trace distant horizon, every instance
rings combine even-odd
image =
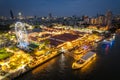
[[[16,16],[17,16],[19,12],[21,12],[23,16],[48,16],[50,12],[51,13],[52,13],[53,18],[55,16],[61,17],[59,16],[74,16],[72,15],[80,16],[84,15],[91,16],[96,16],[98,14],[105,14],[107,11],[108,10],[112,11],[114,15],[120,14],[120,1],[118,0],[112,1],[114,0],[90,0],[92,1],[84,0],[50,0],[52,1],[48,0],[28,0],[30,1],[26,0],[0,0],[0,16],[3,16],[10,17],[10,10],[12,10],[15,17]]]
[[[87,14],[79,15],[75,15],[77,14],[71,15],[67,15],[61,16],[63,15],[60,16],[59,14],[59,16],[51,13],[52,15],[52,17],[72,17],[73,16],[80,17],[84,16],[95,17],[98,15],[105,15],[107,11],[104,13],[97,13],[94,15],[85,15]],[[43,15],[23,15],[25,14],[21,12],[23,17],[31,17],[29,16],[36,17],[34,16],[39,17],[48,17],[49,15],[49,13],[46,15],[41,16]],[[0,17],[12,17],[10,16],[10,12],[9,10],[9,15],[5,16],[7,15],[0,15]],[[15,14],[14,13],[13,11],[14,17],[18,17],[18,14],[19,12]],[[113,13],[115,12],[112,12],[113,16],[116,15],[120,15],[120,13],[116,14]]]
[[[51,13],[52,15],[52,17],[70,17],[74,16],[79,17],[85,16],[92,17],[96,17],[98,15],[105,15],[108,10],[104,13],[97,13],[94,15],[85,15],[87,14],[79,15],[75,15],[77,14],[71,15],[65,15],[67,16],[63,15],[65,16],[60,16],[59,14],[59,16]],[[22,16],[25,17],[36,17],[34,16],[39,17],[48,17],[49,15],[49,13],[46,15],[41,16],[43,15],[23,15],[25,14],[21,12]],[[9,15],[8,16],[2,15],[0,15],[0,17],[8,17],[6,18],[11,17],[10,14],[10,9],[9,11]],[[13,13],[14,17],[18,17],[18,14],[19,12],[15,14],[14,15],[14,11]],[[115,12],[112,12],[113,16],[118,15],[120,15],[120,13],[116,14],[113,13]]]

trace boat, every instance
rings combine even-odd
[[[115,34],[113,34],[110,38],[104,39],[102,42],[102,44],[111,44],[115,39]]]
[[[110,39],[106,39],[102,41],[102,44],[112,44],[112,42],[116,39],[112,38],[108,38]]]
[[[91,61],[94,57],[95,59],[96,53],[94,52],[90,51],[84,55],[78,60],[74,62],[73,61],[72,68],[73,69],[79,69],[83,67],[88,63],[90,62],[88,61]]]

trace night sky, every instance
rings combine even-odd
[[[120,12],[120,0],[0,0],[0,16],[10,16],[10,9],[12,10],[15,16],[17,16],[18,11],[19,12],[23,12],[21,13],[26,16],[28,15],[29,16],[31,15],[36,16],[34,15],[39,16],[48,16],[49,13],[52,13],[54,17],[55,16],[70,16],[75,15],[79,16],[84,15],[94,16],[98,13],[103,14],[105,14],[107,10],[111,10],[113,13],[114,14],[119,14]]]

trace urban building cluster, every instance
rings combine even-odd
[[[63,17],[53,16],[52,13],[49,13],[49,15],[45,17],[43,15],[42,17],[36,16],[24,16],[20,11],[16,17],[11,9],[10,11],[10,17],[6,17],[2,16],[0,18],[0,25],[3,25],[10,24],[16,21],[20,20],[26,23],[28,23],[32,25],[42,25],[51,26],[53,24],[57,24],[55,23],[59,24],[71,26],[76,27],[85,27],[89,25],[93,25],[104,26],[111,26],[111,25],[113,21],[117,21],[120,20],[120,16],[118,15],[113,15],[113,13],[109,10],[105,12],[107,13],[103,14],[97,14],[96,16],[92,17],[86,15],[80,16],[76,16],[76,15],[68,17]]]

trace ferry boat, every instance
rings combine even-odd
[[[86,65],[88,62],[89,64],[89,60],[90,62],[96,55],[96,53],[91,51],[90,51],[84,55],[78,60],[74,62],[73,61],[72,68],[73,69],[79,69]]]

